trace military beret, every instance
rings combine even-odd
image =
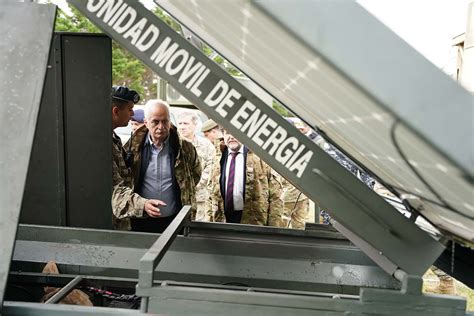
[[[139,94],[134,90],[127,88],[129,87],[123,86],[113,86],[112,88],[111,97],[114,99],[122,100],[123,101],[132,102],[135,104],[139,102],[140,98]]]
[[[131,118],[130,120],[135,121],[139,123],[143,123],[144,121],[144,110],[142,109],[136,109],[135,111],[134,109],[134,114]]]
[[[211,130],[218,126],[218,124],[212,120],[210,119],[203,123],[201,130],[201,132],[206,132]]]

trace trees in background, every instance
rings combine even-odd
[[[143,102],[157,97],[157,77],[153,71],[133,55],[113,40],[112,41],[112,81],[113,85],[125,85],[139,92],[142,97]],[[74,7],[70,6],[72,15],[69,15],[59,8],[56,20],[55,31],[71,32],[104,33],[92,23],[92,22]],[[209,57],[223,68],[230,74],[234,76],[242,76],[241,72],[207,45],[203,44],[201,50]],[[157,16],[177,32],[183,35],[183,31],[180,24],[162,10],[157,7],[154,12]],[[274,101],[273,108],[283,116],[288,116],[289,112],[280,104]]]

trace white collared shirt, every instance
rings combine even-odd
[[[236,155],[235,159],[235,168],[234,183],[233,198],[234,210],[243,210],[244,206],[244,184],[245,186],[244,179],[244,172],[245,168],[244,163],[244,146],[240,146],[242,147],[238,150],[239,154]],[[228,150],[228,155],[226,163],[226,167],[225,171],[226,173],[226,177],[225,190],[227,190],[227,182],[229,174],[230,164],[232,157],[231,155],[232,151]]]

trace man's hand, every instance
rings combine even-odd
[[[146,201],[144,206],[144,210],[150,217],[155,218],[162,216],[160,211],[159,206],[167,206],[165,205],[167,204],[160,200],[151,199]]]

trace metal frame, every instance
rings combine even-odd
[[[341,294],[357,294],[360,287],[399,288],[399,283],[377,266],[363,253],[331,228],[321,225],[319,231],[301,231],[264,227],[195,222],[189,224],[187,236],[177,236],[155,272],[154,279],[215,284],[239,283],[255,287],[311,291],[324,291]],[[84,229],[21,225],[15,250],[13,271],[39,271],[45,263],[54,259],[62,273],[73,275],[91,275],[135,278],[140,266],[138,259],[144,255],[157,238],[155,234]]]
[[[350,252],[356,249],[331,228],[320,225],[319,231],[298,231],[273,228],[263,229],[253,226],[193,222],[184,223],[190,209],[186,206],[165,233],[156,240],[155,234],[95,230],[91,229],[59,228],[24,225],[20,227],[18,244],[16,250],[29,258],[16,258],[16,266],[23,271],[11,274],[11,282],[42,284],[53,286],[61,286],[73,280],[77,275],[51,275],[28,272],[28,261],[43,260],[36,253],[42,253],[47,257],[60,254],[68,258],[69,262],[63,262],[61,257],[56,257],[60,270],[71,266],[71,273],[79,273],[85,284],[101,284],[113,287],[130,288],[138,279],[107,276],[112,265],[121,267],[120,276],[127,267],[126,263],[136,259],[135,266],[139,267],[136,245],[141,245],[143,269],[139,274],[146,287],[137,284],[136,294],[143,297],[141,311],[146,311],[182,315],[220,313],[224,310],[230,315],[239,315],[243,313],[251,315],[293,315],[297,309],[298,314],[326,315],[329,310],[334,315],[346,315],[347,312],[383,315],[397,315],[408,312],[412,315],[465,315],[466,301],[461,298],[427,295],[421,293],[422,278],[404,275],[401,289],[376,289],[360,288],[360,295],[349,295],[336,292],[323,286],[297,287],[292,290],[288,280],[284,286],[271,288],[251,285],[217,285],[215,279],[207,278],[208,283],[204,283],[186,276],[185,279],[194,282],[156,281],[151,279],[152,275],[162,276],[160,272],[166,268],[166,259],[175,265],[190,258],[173,258],[175,252],[189,253],[193,249],[200,252],[213,251],[218,257],[226,248],[230,252],[240,253],[249,248],[255,258],[265,255],[272,257],[271,262],[278,265],[278,257],[285,253],[287,271],[300,271],[308,278],[327,274],[293,265],[299,260],[296,255],[305,256],[312,262],[317,262],[316,254],[333,263],[331,270],[345,269],[355,277],[363,265],[371,264],[369,260]],[[4,313],[8,315],[20,312],[34,314],[59,312],[59,310],[26,303],[6,302]],[[239,267],[251,271],[256,279],[270,272],[273,279],[278,276],[269,270],[269,266],[256,261],[252,267],[237,261]],[[80,261],[86,252],[93,260],[88,263],[96,266],[98,276],[84,275],[91,271]],[[108,312],[100,308],[76,309],[63,306],[62,311],[78,313],[93,313]],[[219,261],[214,257],[209,260],[198,260],[200,266],[209,266],[215,273],[219,272],[215,263]],[[376,270],[381,268],[374,267],[368,274],[371,282],[375,282]],[[116,257],[109,257],[107,262],[100,262],[105,253],[116,253]],[[185,271],[199,268],[196,263],[189,261]],[[351,267],[336,263],[339,258],[343,262],[352,261],[355,265]],[[183,236],[176,236],[183,226],[188,232]],[[48,254],[40,244],[52,244]],[[134,250],[127,255],[118,253],[127,249]],[[220,246],[216,239],[220,239],[225,243]],[[72,253],[66,254],[64,249],[70,249]],[[237,254],[229,261],[238,260]],[[83,245],[81,250],[73,246]],[[248,256],[244,261],[252,261]],[[293,280],[297,275],[289,275]],[[19,261],[26,263],[22,267]],[[193,253],[194,258],[200,253]],[[275,269],[282,269],[282,264]],[[332,282],[340,284],[341,280]],[[191,300],[194,304],[186,304]],[[114,248],[106,247],[113,244]]]
[[[25,226],[20,231],[14,254],[16,267],[33,263],[42,264],[53,257],[61,265],[84,272],[93,271],[102,276],[137,269],[136,255],[146,253],[140,261],[137,294],[143,296],[141,310],[185,314],[221,313],[225,309],[229,315],[253,314],[264,315],[294,315],[296,309],[301,314],[361,314],[398,315],[402,313],[417,315],[465,315],[466,301],[460,298],[439,297],[421,294],[421,278],[408,273],[419,273],[430,264],[442,249],[440,245],[357,180],[265,105],[253,94],[215,65],[208,61],[185,40],[181,38],[139,4],[126,0],[125,4],[136,9],[138,18],[145,17],[160,29],[160,41],[166,35],[207,67],[210,80],[195,88],[208,93],[219,80],[223,80],[268,116],[302,144],[315,156],[308,161],[307,169],[301,174],[286,169],[250,137],[228,122],[226,118],[178,80],[178,76],[168,74],[165,70],[150,62],[149,56],[139,50],[120,34],[92,15],[92,19],[169,81],[186,97],[244,141],[281,173],[314,198],[313,186],[320,185],[326,203],[337,210],[335,214],[341,229],[388,273],[384,272],[345,240],[338,238],[332,230],[321,230],[294,233],[281,229],[246,227],[245,225],[193,224],[185,227],[185,236],[177,236],[190,212],[190,207],[184,207],[168,228],[148,250],[143,249],[153,242],[156,235],[152,234]],[[6,315],[18,313],[35,314],[136,314],[136,311],[12,302],[5,302],[3,311]],[[162,281],[157,287],[154,278],[163,276],[181,277],[194,283]],[[326,291],[328,285],[341,287],[342,295],[317,293],[318,286]],[[62,291],[58,298],[85,278],[78,272],[76,276]],[[239,286],[214,285],[218,281],[242,281],[250,283]],[[350,291],[360,288],[359,297],[344,294],[346,284]],[[335,168],[336,179],[322,172],[326,168]],[[401,290],[392,290],[398,286],[392,275],[403,281]],[[238,107],[228,106],[229,117],[237,113]],[[85,1],[71,0],[75,4],[85,10]],[[360,289],[365,286],[382,287],[390,289]],[[356,231],[362,222],[368,231]],[[209,284],[202,284],[197,280],[205,280]]]
[[[185,220],[188,219],[191,211],[191,206],[188,205],[183,207],[171,223],[152,246],[140,260],[139,281],[137,288],[137,293],[144,289],[150,288],[153,286],[154,274],[155,269],[161,261],[174,240],[183,226]],[[148,306],[148,297],[144,296],[141,301],[141,312],[147,312]]]
[[[46,71],[56,12],[56,7],[52,5],[29,4],[7,1],[1,1],[0,6],[0,28],[4,33],[4,38],[0,46],[0,62],[2,69],[0,73],[0,81],[2,85],[0,95],[3,105],[0,109],[0,120],[2,127],[7,134],[0,137],[0,147],[2,151],[0,159],[0,217],[2,222],[0,226],[0,313],[13,250],[30,156],[32,149],[35,130]],[[18,24],[18,16],[22,16],[23,22]]]
[[[379,251],[392,265],[405,271],[410,274],[422,274],[443,250],[443,246],[398,212],[389,204],[330,157],[326,153],[270,108],[255,95],[217,65],[211,61],[200,51],[139,3],[128,0],[123,1],[125,5],[136,13],[135,22],[144,18],[148,25],[154,25],[159,32],[156,42],[146,50],[140,49],[132,43],[130,37],[125,37],[103,20],[104,15],[97,17],[101,5],[88,6],[81,0],[68,0],[94,23],[145,63],[161,77],[169,82],[185,97],[197,106],[209,116],[228,130],[274,168],[278,172],[297,186],[311,199],[320,201],[325,208],[332,210],[332,214],[340,224]],[[287,137],[293,137],[304,146],[304,151],[311,156],[303,172],[290,171],[285,165],[279,162],[251,137],[231,123],[231,119],[239,110],[244,102],[249,100],[260,111],[288,133]],[[172,63],[161,62],[155,63],[153,55],[159,45],[163,45],[168,40],[181,49],[177,51],[191,56],[206,69],[198,86],[186,87],[186,81],[179,81],[180,72],[171,74],[168,68],[172,68]],[[243,96],[233,105],[215,107],[208,104],[206,99],[217,86],[219,82],[223,82]],[[330,176],[322,170],[334,170]],[[392,275],[395,269],[385,270]],[[363,231],[359,227],[367,227]],[[201,90],[200,94],[195,89]]]

